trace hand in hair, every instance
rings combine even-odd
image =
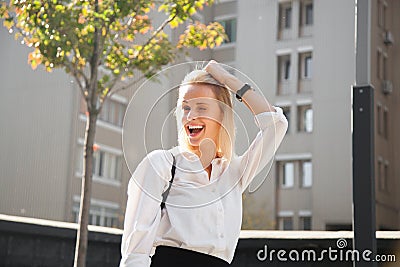
[[[223,68],[218,62],[212,60],[205,66],[204,70],[211,74],[216,80],[226,86],[235,93],[246,84],[240,80]],[[274,107],[270,105],[265,97],[259,94],[253,90],[249,90],[242,98],[247,107],[251,110],[252,113],[256,115],[263,112],[274,112],[276,111]]]
[[[226,70],[223,67],[223,66],[214,60],[211,60],[204,68],[205,71],[212,75],[215,80],[224,85],[235,92],[239,89],[240,89],[241,82],[234,76]]]

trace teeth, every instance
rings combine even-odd
[[[189,130],[196,129],[201,129],[204,127],[202,126],[195,126],[189,125],[188,128]]]

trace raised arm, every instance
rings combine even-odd
[[[287,130],[288,124],[287,120],[284,115],[281,108],[272,106],[268,102],[265,97],[253,90],[249,90],[242,95],[242,100],[254,115],[255,123],[260,130],[245,153],[234,160],[239,167],[240,182],[243,192],[254,178],[268,163],[272,159],[282,140]],[[213,76],[217,81],[231,89],[235,93],[246,84],[227,71],[217,62],[212,60],[206,65],[205,70]]]
[[[224,69],[217,61],[211,60],[204,69],[214,77],[217,81],[226,86],[230,89],[235,93],[243,87],[245,83],[241,81],[236,77]],[[275,108],[269,104],[265,97],[253,90],[249,90],[243,95],[242,99],[243,101],[253,114],[256,115],[265,112],[276,112]]]

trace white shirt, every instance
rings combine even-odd
[[[121,249],[122,258],[119,266],[140,267],[148,267],[151,263],[150,255],[154,254],[155,246],[164,245],[192,250],[215,256],[231,263],[238,240],[241,228],[242,212],[242,194],[254,177],[273,157],[286,132],[288,123],[280,107],[275,107],[276,112],[269,112],[261,113],[255,116],[255,122],[260,130],[250,146],[242,156],[235,156],[230,162],[222,158],[217,158],[212,161],[212,168],[210,180],[207,173],[203,168],[199,159],[196,154],[181,151],[177,148],[170,150],[157,150],[150,153],[142,160],[133,174],[128,186],[128,195]],[[161,195],[168,187],[171,176],[172,157],[171,152],[175,155],[176,163],[176,171],[172,186],[166,202],[166,208],[161,211],[160,206],[162,199]]]

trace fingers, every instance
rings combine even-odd
[[[219,63],[214,60],[210,60],[204,68],[204,70],[210,73],[211,75],[210,71],[212,71],[212,68],[216,67],[213,65],[219,65],[217,64]]]
[[[206,66],[205,66],[204,70],[213,76],[219,83],[224,84],[225,84],[226,78],[226,77],[230,75],[230,73],[225,70],[218,62],[214,60],[210,60]]]

